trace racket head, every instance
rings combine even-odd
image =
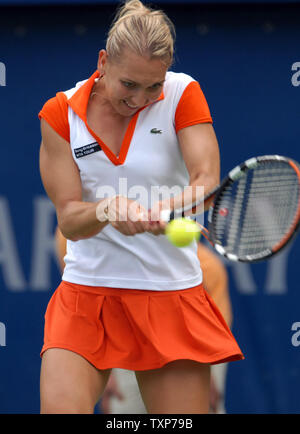
[[[235,167],[224,180],[214,199],[213,205],[210,207],[208,220],[209,224],[210,241],[217,251],[222,255],[233,261],[250,262],[258,262],[266,259],[276,254],[292,240],[299,228],[300,216],[300,172],[298,163],[286,157],[275,155],[252,158]]]

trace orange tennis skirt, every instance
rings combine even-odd
[[[45,316],[44,344],[40,356],[49,348],[62,348],[78,353],[98,369],[119,368],[134,370],[146,370],[159,368],[172,361],[180,359],[188,359],[204,363],[214,364],[245,359],[234,337],[214,302],[201,285],[186,290],[157,291],[121,289],[85,286],[63,281],[55,291],[48,305]]]

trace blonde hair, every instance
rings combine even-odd
[[[142,2],[138,0],[129,0],[119,9],[113,21],[108,34],[106,45],[106,49],[108,56],[114,59],[120,58],[123,49],[128,48],[138,55],[161,59],[169,68],[173,62],[174,53],[175,31],[174,25],[164,12],[160,10],[154,10],[148,7],[144,6]]]

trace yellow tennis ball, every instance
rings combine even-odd
[[[196,222],[192,220],[185,218],[181,218],[179,219],[175,219],[170,222],[167,226],[165,232],[168,239],[171,243],[177,247],[183,247],[187,246],[195,240],[199,240],[201,234],[198,226]]]

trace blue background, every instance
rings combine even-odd
[[[40,180],[38,164],[40,137],[38,113],[44,103],[58,91],[72,88],[75,82],[89,77],[95,71],[98,51],[105,46],[106,33],[114,12],[113,5],[89,6],[0,7],[0,61],[6,66],[6,86],[0,86],[1,169],[0,174],[0,322],[5,325],[6,333],[0,335],[0,413],[39,413],[39,392],[40,352],[43,336],[43,316],[48,302],[59,281],[59,271],[54,252],[53,234],[56,223],[54,209],[46,197]],[[292,69],[292,65],[300,61],[299,47],[300,33],[300,4],[218,4],[172,4],[162,6],[177,27],[176,62],[172,70],[186,72],[199,81],[210,106],[221,151],[222,176],[235,165],[251,156],[276,153],[292,157],[300,161],[299,139],[300,135],[300,79]],[[300,348],[296,339],[292,342],[292,325],[300,321],[299,270],[300,243],[298,238],[291,247],[269,262],[253,265],[227,263],[234,317],[234,333],[246,357],[245,361],[230,363],[226,391],[226,405],[228,413],[299,413],[300,367]]]
[[[0,0],[0,5],[10,6],[11,5],[19,5],[17,6],[26,5],[67,5],[94,5],[92,4],[100,5],[117,4],[120,2],[117,0]],[[181,0],[157,0],[151,4],[218,4],[226,4],[230,3],[233,4],[238,3],[242,4],[261,3],[299,3],[299,0],[290,0],[289,2],[285,2],[281,0],[231,0],[230,2],[227,0],[189,0],[184,2]]]

